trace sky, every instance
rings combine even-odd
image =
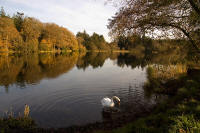
[[[0,0],[0,6],[3,6],[5,11],[10,15],[12,16],[13,14],[17,12],[21,12],[25,13],[25,16],[34,17],[38,19],[43,22],[52,22],[64,27],[65,27],[75,34],[80,31],[82,32],[84,30],[91,35],[94,31],[95,32],[99,34],[103,34],[106,40],[110,41],[108,34],[109,30],[107,29],[108,19],[112,17],[115,13],[118,10],[113,5],[109,4],[105,4],[106,0]]]

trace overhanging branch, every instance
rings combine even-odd
[[[193,9],[196,11],[199,16],[200,16],[200,9],[193,0],[188,0]]]

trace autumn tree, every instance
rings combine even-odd
[[[56,32],[57,34],[56,28],[57,30],[58,26],[54,24],[50,24],[46,23],[48,24],[44,24],[40,38],[40,44],[39,46],[41,50],[45,50],[45,48],[47,45],[47,49],[55,50],[56,40]],[[46,46],[45,47],[43,46],[45,43]]]
[[[0,35],[1,49],[8,50],[8,49],[15,50],[19,50],[21,48],[22,40],[22,39],[19,33],[15,27],[14,22],[13,20],[7,17],[0,17]]]
[[[34,18],[26,17],[23,22],[21,28],[21,32],[20,32],[22,36],[25,43],[24,42],[24,47],[26,52],[33,52],[38,50],[38,44],[39,44],[38,40],[40,36],[42,27],[42,23],[38,20]]]
[[[142,36],[148,35],[150,36],[157,35],[162,35],[162,37],[172,36],[178,38],[187,38],[191,43],[193,48],[198,52],[200,48],[200,0],[166,0],[168,1],[162,0],[121,0],[121,6],[116,14],[113,18],[109,20],[109,24],[108,27],[111,31],[111,35],[115,36],[123,35],[136,34]]]
[[[68,30],[66,28],[60,27],[58,25],[51,23],[47,23],[43,25],[42,33],[40,39],[41,40],[40,47],[40,48],[44,47],[44,42],[46,42],[45,45],[46,45],[53,50],[59,49],[60,50],[78,50],[79,46],[78,45],[78,41],[77,41],[75,36]]]

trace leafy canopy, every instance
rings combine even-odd
[[[113,0],[113,2],[121,2],[121,6],[115,16],[110,19],[108,27],[111,31],[110,33],[114,38],[120,35],[124,35],[135,34],[142,36],[148,35],[152,36],[156,34],[160,36],[162,32],[162,36],[166,37],[170,35],[176,38],[188,38],[193,46],[196,50],[199,50],[200,36],[200,1],[198,0],[141,0]]]

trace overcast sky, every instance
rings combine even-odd
[[[14,13],[19,12],[23,12],[27,16],[34,17],[38,19],[43,22],[53,22],[59,25],[67,28],[75,34],[79,31],[83,31],[85,29],[90,35],[94,32],[98,33],[99,34],[103,34],[107,41],[109,40],[108,35],[108,30],[106,26],[108,23],[108,19],[115,14],[115,13],[117,9],[111,5],[108,4],[104,5],[106,0],[0,0],[0,6],[3,6],[5,11],[11,15]]]

